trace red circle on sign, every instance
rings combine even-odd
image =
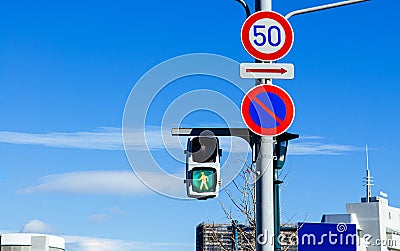
[[[274,61],[279,59],[285,56],[290,50],[293,44],[294,37],[292,28],[290,24],[283,16],[278,13],[270,11],[261,11],[253,14],[248,18],[247,18],[242,27],[241,32],[241,37],[242,43],[246,51],[253,57],[262,61]],[[285,34],[285,39],[284,43],[282,47],[276,51],[271,53],[265,53],[258,50],[253,45],[250,40],[249,33],[251,28],[257,21],[263,19],[271,19],[279,23],[283,27]]]
[[[284,132],[289,128],[293,121],[295,112],[294,104],[291,98],[287,92],[281,88],[276,86],[270,85],[258,85],[250,90],[245,96],[242,101],[241,108],[241,112],[243,120],[249,129],[255,133],[262,136],[276,136]],[[261,94],[263,93],[271,93],[277,95],[283,102],[285,106],[286,110],[286,114],[279,125],[275,127],[271,128],[265,128],[258,125],[251,116],[250,111],[250,106],[255,99],[257,95]],[[275,116],[274,111],[269,110],[268,112],[273,116]]]

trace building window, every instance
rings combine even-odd
[[[391,218],[391,213],[389,211],[389,216],[388,214],[389,217],[389,221]]]
[[[30,246],[1,246],[1,251],[30,251]]]

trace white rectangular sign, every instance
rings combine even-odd
[[[240,63],[240,78],[265,79],[294,79],[294,65],[286,63]]]

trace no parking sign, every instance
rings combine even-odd
[[[255,133],[262,136],[276,136],[284,132],[289,128],[293,121],[295,111],[293,102],[288,93],[278,86],[268,85],[258,85],[250,90],[243,99],[241,107],[242,118],[249,129]]]

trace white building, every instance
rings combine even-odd
[[[322,217],[322,223],[332,223],[336,224],[341,223],[355,224],[357,229],[357,234],[359,238],[359,244],[356,251],[389,251],[400,250],[400,209],[388,205],[388,198],[380,197],[371,197],[371,191],[372,179],[368,166],[368,154],[367,156],[367,167],[365,180],[366,192],[366,197],[361,198],[361,203],[350,203],[346,204],[346,214],[327,214]],[[386,197],[388,196],[383,193],[380,194]]]
[[[386,198],[378,197],[370,197],[370,201],[368,203],[364,197],[361,203],[350,203],[346,204],[346,214],[327,214],[322,217],[322,223],[332,223],[336,224],[340,223],[355,224],[357,229],[357,234],[359,237],[359,244],[356,251],[383,251],[400,250],[400,209],[388,205],[388,201]]]
[[[0,251],[65,251],[65,239],[60,237],[48,235],[40,234],[16,233],[8,233],[0,235]]]

